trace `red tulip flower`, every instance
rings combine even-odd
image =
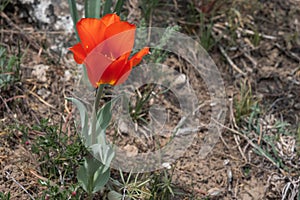
[[[129,59],[134,43],[136,26],[124,21],[120,21],[120,17],[115,14],[106,14],[102,19],[90,18],[84,18],[79,21],[76,26],[80,40],[81,41],[69,49],[74,53],[74,60],[79,64],[85,64],[88,77],[92,85],[96,88],[101,84],[117,85],[122,83],[127,79],[132,68],[141,62],[142,58],[149,53],[149,47],[144,48],[130,58]]]

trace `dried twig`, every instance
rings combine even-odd
[[[21,185],[17,180],[10,176],[11,174],[7,171],[5,171],[6,175],[6,178],[9,179],[10,179],[20,187],[25,193],[29,195],[29,197],[33,200],[35,200],[35,198]]]
[[[220,45],[219,44],[219,48],[222,54],[226,59],[230,65],[231,65],[233,69],[237,71],[239,73],[245,76],[247,74],[244,72],[235,65],[235,64],[227,54],[223,47]]]
[[[14,96],[8,99],[0,99],[4,101],[3,102],[0,106],[0,108],[4,105],[10,101],[12,101],[19,98],[26,98],[26,96],[24,95],[16,95],[18,96]]]
[[[282,47],[277,43],[275,43],[275,46],[285,54],[287,54],[285,55],[296,61],[299,63],[300,63],[300,57],[298,56],[294,53],[287,50]]]
[[[6,107],[7,111],[12,113],[12,112],[8,105],[7,106],[7,102],[1,97],[3,96],[0,96],[0,100],[3,102],[3,104],[2,103],[0,107],[1,109],[2,105],[5,104],[3,105]]]
[[[47,102],[38,95],[33,92],[29,90],[28,91],[29,93],[36,97],[36,98],[47,106],[51,108],[55,109],[55,106],[52,105]]]
[[[248,161],[244,153],[241,148],[239,140],[240,138],[236,135],[234,135],[234,138],[236,143],[241,155],[247,164]]]
[[[247,29],[243,29],[239,27],[239,28],[236,29],[246,34],[253,35],[259,34],[258,35],[258,36],[263,38],[266,39],[273,40],[277,40],[277,37],[269,35],[268,35],[261,33],[255,33],[254,31]]]
[[[274,162],[261,148],[250,140],[247,136],[243,134],[238,131],[228,127],[220,123],[216,120],[212,118],[214,121],[222,127],[228,130],[233,133],[238,135],[245,139],[245,140],[263,156],[268,160],[275,166],[277,167],[279,171],[283,174],[286,174],[284,170],[283,170],[279,167],[278,167],[277,163]]]

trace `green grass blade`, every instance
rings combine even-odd
[[[85,17],[88,18],[100,18],[100,12],[102,4],[102,1],[100,0],[85,0]]]
[[[103,12],[103,16],[109,13],[112,13],[111,6],[112,8],[112,0],[106,0],[105,3]]]
[[[76,23],[77,23],[79,19],[78,14],[76,3],[76,1],[74,0],[68,0],[68,2],[70,10],[71,15],[73,22],[74,29],[76,34],[76,37],[78,41],[80,40],[78,34],[76,27]]]
[[[118,0],[116,4],[114,12],[118,14],[116,15],[120,15],[120,13],[124,3],[124,0]]]

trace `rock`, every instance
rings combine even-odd
[[[46,88],[41,88],[43,89],[39,89],[37,92],[37,94],[43,98],[44,99],[48,98],[51,93],[50,91],[45,89]]]
[[[126,134],[130,133],[129,132],[127,124],[123,121],[120,122],[118,127],[120,132]]]
[[[49,66],[41,64],[37,65],[36,66],[35,64],[34,69],[32,72],[32,76],[34,76],[39,80],[37,81],[45,82],[47,81],[46,72],[49,68]]]
[[[181,85],[185,84],[187,79],[185,74],[181,74],[178,76],[177,77],[174,81],[173,84],[177,86],[183,86]]]
[[[72,75],[69,70],[65,70],[64,75],[64,81],[65,81],[67,82],[71,80],[72,76]]]
[[[18,12],[21,17],[28,20],[28,22],[35,23],[41,28],[47,30],[62,30],[68,33],[73,33],[73,23],[70,12],[68,2],[67,0],[42,0],[38,1],[30,0],[17,0],[14,2],[16,7],[18,7]],[[77,3],[77,8],[81,16],[83,17],[82,12],[83,14],[83,5]]]
[[[138,153],[138,148],[136,146],[127,144],[124,148],[124,150],[126,151],[126,155],[129,157],[132,157],[137,155]]]

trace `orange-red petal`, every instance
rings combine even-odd
[[[91,52],[96,46],[104,40],[104,31],[103,31],[106,27],[106,26],[102,21],[101,19],[91,18],[82,18],[76,25],[79,37],[81,41],[82,46],[87,53]]]
[[[105,45],[109,50],[112,53],[113,57],[117,58],[126,53],[131,52],[132,49],[134,44],[135,32],[136,26],[127,22],[121,22],[121,21],[113,24],[108,27],[105,31]]]
[[[122,75],[119,75],[125,71],[131,70],[129,69],[124,69],[129,66],[126,65],[130,52],[121,56],[117,59],[112,62],[105,70],[98,82],[98,84],[107,84],[114,85],[118,82],[118,78]]]
[[[81,44],[82,43],[77,43],[77,44],[70,48],[68,49],[73,52],[74,59],[78,64],[82,64],[83,63],[86,56],[86,53]]]
[[[149,52],[149,47],[144,47],[144,48],[130,58],[129,62],[131,66],[132,67],[133,67],[139,64],[141,61],[143,57],[144,56],[148,54],[149,54],[150,50]]]
[[[115,14],[107,14],[102,19],[88,18],[81,19],[76,25],[81,42],[70,48],[74,55],[75,61],[80,64],[84,63],[87,69],[87,73],[90,81],[93,86],[97,88],[99,84],[106,84],[117,85],[123,83],[128,77],[133,66],[137,65],[142,60],[143,56],[149,53],[149,48],[144,48],[133,56],[128,60],[134,44],[135,32],[136,28],[135,25],[125,22],[120,21],[120,17]]]
[[[97,86],[98,88],[97,82],[99,82],[99,80],[103,75],[106,69],[107,68],[108,68],[113,61],[106,56],[100,53],[96,52],[93,51],[93,52],[89,54],[86,58],[84,62],[87,70],[87,74],[91,84],[96,88]]]
[[[118,15],[114,14],[106,14],[105,16],[100,19],[102,23],[104,23],[106,27],[107,27],[112,24],[120,21],[120,17]]]
[[[118,81],[113,85],[118,85],[124,83],[128,78],[133,67],[140,63],[143,57],[144,56],[148,54],[149,54],[149,49],[150,48],[146,47],[144,48],[133,56],[126,64],[127,65],[123,67],[122,70],[117,78]]]

